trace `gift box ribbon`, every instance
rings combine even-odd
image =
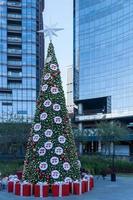
[[[25,181],[22,183],[20,183],[20,196],[23,196],[23,186],[29,184],[27,185],[31,185],[31,196],[33,192],[33,189],[32,184],[29,183]]]
[[[83,194],[82,193],[82,181],[80,181],[76,180],[75,182],[74,180],[74,183],[78,183],[79,185],[79,195]]]
[[[64,184],[60,183],[59,184],[59,197],[62,197],[62,185]]]
[[[44,182],[45,183],[41,182],[39,182],[36,184],[40,186],[40,197],[43,197],[43,187],[44,185],[48,185],[48,184]]]

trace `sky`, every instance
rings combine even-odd
[[[72,65],[73,63],[73,1],[71,0],[45,0],[45,24],[48,25],[52,24],[52,25],[57,23],[57,28],[64,28],[64,30],[59,32],[57,32],[58,36],[53,38],[53,42],[55,49],[56,56],[60,67],[63,84],[63,86],[66,94],[66,82],[67,76],[66,72],[67,66]],[[47,50],[49,40],[47,37],[45,40],[45,53]]]

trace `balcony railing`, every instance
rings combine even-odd
[[[8,49],[8,53],[13,54],[21,54],[22,52],[22,50],[18,49]]]
[[[16,19],[21,19],[22,15],[21,17],[21,14],[8,14],[8,20],[9,18]]]
[[[7,5],[11,7],[21,7],[22,3],[21,5],[21,2],[8,2]]]
[[[8,25],[7,29],[8,27],[8,30],[16,31],[14,30],[18,31],[21,31],[22,30],[21,26],[14,26]]]
[[[17,78],[21,78],[22,77],[22,73],[13,73],[9,72],[8,75],[8,77]]]
[[[8,61],[8,65],[19,66],[23,65],[22,64],[22,62],[20,61]]]
[[[22,39],[18,37],[8,37],[8,42],[15,42],[16,43],[17,42],[18,43],[22,41]]]

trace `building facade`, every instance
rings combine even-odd
[[[74,0],[74,100],[78,107],[78,113],[75,113],[75,120],[78,124],[80,130],[93,127],[95,122],[104,118],[110,120],[114,119],[123,121],[130,125],[133,120],[133,44],[132,46],[133,40],[133,1],[129,0],[119,0],[121,1],[111,0]]]
[[[71,65],[67,67],[67,103],[66,101],[68,112],[69,114],[73,114],[74,110],[73,94],[73,69],[72,65]]]
[[[41,70],[44,65],[44,41],[43,36],[36,31],[41,30],[43,25],[42,18],[42,12],[44,8],[44,0],[3,0],[0,4],[0,122],[19,119],[25,121],[31,122],[34,115],[35,109],[36,100],[39,88],[39,85]]]

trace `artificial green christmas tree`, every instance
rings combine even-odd
[[[30,135],[28,142],[26,155],[24,163],[23,175],[23,179],[28,181],[32,183],[36,183],[40,181],[45,182],[51,184],[58,181],[75,180],[80,179],[80,172],[79,163],[76,151],[72,130],[69,119],[68,114],[66,107],[64,94],[62,86],[60,72],[59,68],[55,54],[54,49],[52,42],[49,43],[49,44],[46,62],[44,70],[42,74],[42,78],[39,97],[38,97],[35,116]]]

